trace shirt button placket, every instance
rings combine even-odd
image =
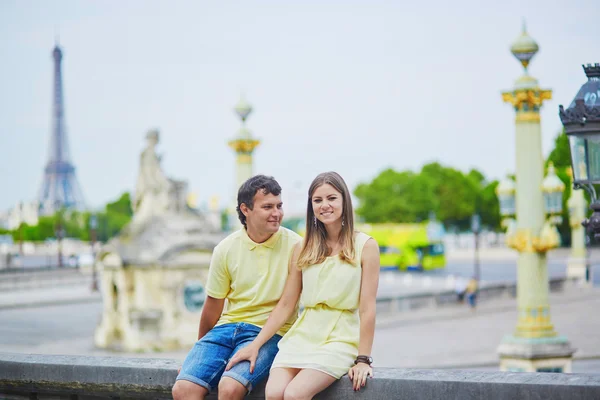
[[[259,259],[258,263],[259,267],[259,272],[260,274],[264,274],[266,273],[268,268],[267,263],[267,254],[266,256],[267,249],[261,246],[260,248],[259,246],[259,254],[258,259]]]

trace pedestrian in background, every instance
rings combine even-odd
[[[474,276],[472,277],[467,284],[465,292],[467,299],[468,303],[472,309],[475,309],[476,305],[476,300],[478,289],[478,283]]]

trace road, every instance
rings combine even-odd
[[[427,368],[460,368],[493,369],[498,362],[496,349],[505,334],[511,334],[516,324],[516,303],[514,299],[503,299],[482,303],[474,313],[466,307],[452,307],[440,309],[427,309],[399,314],[394,317],[379,318],[372,355],[378,367]],[[185,350],[165,353],[113,353],[93,348],[93,333],[102,311],[102,303],[87,303],[8,310],[0,310],[0,352],[13,352],[51,354],[75,354],[173,358],[181,360],[185,357]],[[561,294],[552,294],[551,299],[552,320],[559,334],[567,336],[578,350],[575,356],[594,359],[575,362],[574,372],[600,373],[600,320],[597,311],[600,307],[600,289],[578,289]]]

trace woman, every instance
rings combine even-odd
[[[267,399],[310,399],[347,373],[356,391],[365,386],[367,378],[373,376],[370,356],[374,335],[376,295],[379,276],[379,249],[376,241],[363,233],[355,232],[350,192],[341,176],[334,172],[327,172],[316,176],[309,189],[306,237],[302,243],[296,246],[289,268],[288,278],[282,296],[259,335],[246,347],[238,351],[227,364],[227,370],[242,360],[249,360],[252,372],[259,349],[285,322],[295,310],[299,297],[304,309],[296,322],[279,343],[279,351],[273,363],[265,390]]]

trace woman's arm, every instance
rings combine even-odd
[[[376,313],[376,297],[379,281],[380,261],[379,248],[377,242],[373,239],[369,239],[365,244],[363,249],[361,261],[362,265],[361,286],[359,307],[360,323],[360,333],[358,350],[360,355],[370,356],[374,337]],[[363,363],[359,363],[349,370],[349,378],[353,380],[355,390],[359,390],[360,386],[364,386],[366,381],[367,375],[372,375],[372,369]]]
[[[380,260],[379,248],[377,242],[373,239],[369,239],[365,244],[362,255],[362,271],[360,301],[359,305],[360,325],[359,355],[370,355],[371,353],[374,335],[376,310],[376,296],[379,282]]]
[[[253,341],[259,348],[271,338],[288,320],[296,308],[302,289],[302,273],[297,267],[297,261],[301,248],[301,244],[297,244],[294,250],[291,261],[288,268],[288,275],[282,295],[276,306],[271,313],[266,323],[257,337]]]
[[[298,243],[294,249],[292,257],[288,267],[288,275],[282,295],[276,306],[271,313],[267,321],[257,336],[250,345],[237,352],[230,360],[225,369],[228,370],[242,360],[251,360],[250,372],[252,373],[254,369],[254,363],[259,350],[286,322],[295,310],[302,290],[302,273],[297,267],[297,261],[301,248],[302,243]]]

